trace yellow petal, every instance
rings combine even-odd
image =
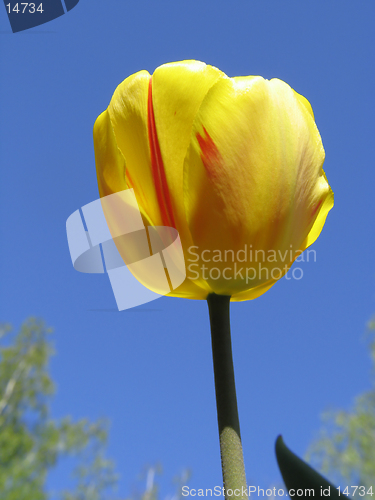
[[[183,164],[189,144],[193,122],[203,99],[209,90],[219,78],[226,77],[221,71],[198,61],[181,61],[181,62],[165,64],[156,69],[152,78],[152,102],[158,141],[161,153],[175,221],[180,232],[186,231],[186,227],[183,200]]]
[[[152,77],[152,102],[158,141],[160,149],[171,206],[174,217],[173,222],[180,235],[182,246],[185,252],[193,243],[186,221],[183,199],[183,164],[189,144],[194,119],[205,96],[218,79],[227,77],[218,69],[198,61],[188,60],[163,65],[157,68]],[[197,295],[196,287],[188,280],[172,295],[179,296],[191,296],[191,290]],[[211,291],[204,280],[199,280],[195,282],[201,289],[199,298],[204,298]]]
[[[318,188],[320,187],[321,191],[325,194],[328,186],[328,194],[325,195],[325,198],[322,197],[322,202],[313,225],[301,247],[301,251],[303,251],[313,244],[319,236],[322,230],[326,220],[328,213],[334,205],[334,195],[332,190],[329,185],[325,174],[322,169],[322,174],[320,184],[318,184]]]
[[[118,149],[107,110],[98,117],[94,125],[94,142],[95,158],[99,192],[101,197],[109,195],[127,188],[125,181],[125,161],[121,153]]]
[[[308,108],[287,84],[278,80],[267,81],[259,77],[242,77],[231,79],[221,79],[210,89],[201,106],[193,126],[191,141],[184,167],[184,196],[187,218],[193,240],[201,249],[238,251],[246,244],[256,250],[267,252],[275,250],[283,253],[291,249],[294,253],[301,248],[316,219],[318,210],[329,195],[330,189],[324,178],[322,171],[324,152],[319,134]],[[240,278],[236,280],[208,279],[208,284],[217,293],[240,293],[265,284],[270,279],[265,276],[246,281]],[[284,260],[279,257],[277,263],[264,263],[269,271],[277,265],[281,269],[290,266],[295,258]],[[222,270],[227,263],[221,263],[216,266]]]
[[[146,219],[150,221],[155,225],[163,225],[162,218],[151,168],[151,155],[149,145],[148,122],[148,101],[150,77],[148,71],[141,71],[124,80],[117,88],[109,105],[108,110],[116,141],[117,146],[126,161],[126,177],[127,185],[133,188],[138,202]]]
[[[295,96],[298,100],[307,110],[313,119],[314,119],[314,114],[310,103],[304,96],[300,94],[295,91],[293,91]]]

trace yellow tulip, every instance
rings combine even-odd
[[[230,78],[216,68],[197,61],[183,61],[163,65],[157,68],[151,77],[147,71],[141,71],[125,79],[117,88],[107,109],[97,119],[94,128],[94,141],[99,191],[102,197],[130,188],[134,191],[145,224],[151,226],[169,226],[178,230],[183,248],[187,275],[186,281],[169,295],[203,300],[211,293],[231,296],[232,300],[247,300],[260,296],[285,274],[297,257],[318,238],[333,203],[333,194],[322,168],[325,155],[310,103],[280,79],[266,80],[258,76]]]

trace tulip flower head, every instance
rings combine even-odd
[[[117,87],[108,107],[97,119],[94,128],[94,142],[99,192],[102,197],[128,189],[133,189],[144,224],[149,227],[168,227],[178,231],[183,251],[186,270],[186,280],[168,295],[205,300],[209,294],[230,295],[232,300],[246,300],[258,297],[284,276],[297,257],[318,238],[333,203],[333,194],[322,168],[325,154],[309,101],[279,79],[266,80],[258,76],[230,78],[216,68],[197,61],[183,61],[162,65],[151,75],[146,71],[141,71],[127,78]],[[116,226],[121,216],[120,208],[107,216],[109,228]],[[119,241],[116,245],[125,262],[129,259],[129,246]]]

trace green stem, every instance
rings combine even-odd
[[[230,301],[230,296],[211,294],[207,298],[210,318],[216,398],[220,444],[223,479],[225,491],[225,498],[246,499],[246,480],[240,432],[235,385],[231,342],[229,309]]]

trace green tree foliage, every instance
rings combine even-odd
[[[324,424],[319,436],[309,449],[307,455],[307,460],[318,470],[337,484],[351,487],[346,491],[351,496],[371,499],[375,498],[375,368],[375,319],[369,323],[369,345],[373,368],[371,389],[356,398],[350,411],[340,410],[326,412],[323,416]],[[365,489],[358,490],[354,494],[354,489],[350,486],[364,486]]]
[[[75,491],[60,492],[56,497],[65,500],[100,500],[107,498],[106,493],[116,482],[113,463],[104,457],[104,449],[107,438],[106,422],[100,421],[92,423],[85,419],[75,422],[68,417],[57,420],[51,418],[49,410],[49,402],[54,393],[54,385],[48,373],[48,363],[53,351],[48,336],[50,332],[41,321],[28,320],[16,335],[12,333],[9,327],[1,328],[0,364],[0,500],[46,500],[53,495],[46,492],[45,485],[48,472],[57,464],[58,460],[65,456],[75,456],[77,464],[74,474],[75,478]]]

